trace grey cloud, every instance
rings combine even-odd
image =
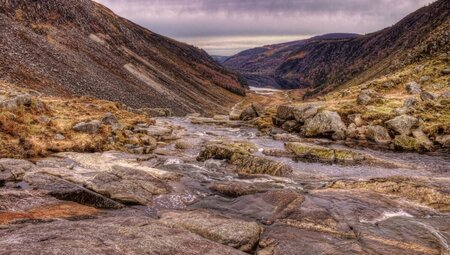
[[[372,32],[393,24],[409,13],[431,2],[431,0],[96,0],[119,14],[156,32],[178,39],[182,38],[188,42],[195,41],[198,45],[198,40],[191,40],[192,38],[205,37],[273,36],[296,36],[314,35],[333,32],[348,32],[365,33]]]

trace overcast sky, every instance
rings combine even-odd
[[[428,4],[434,0],[95,0],[105,5],[121,16],[129,19],[153,31],[202,48],[211,54],[222,55],[231,55],[245,49],[270,44],[301,39],[321,34],[334,32],[369,33],[392,25],[408,14]]]

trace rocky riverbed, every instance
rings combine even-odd
[[[173,141],[160,142],[153,154],[143,155],[109,152],[89,154],[81,153],[59,153],[50,157],[33,160],[0,159],[0,254],[259,254],[449,254],[450,222],[450,158],[448,154],[435,154],[423,155],[375,151],[366,149],[354,149],[338,144],[331,145],[324,139],[306,139],[289,134],[270,136],[263,135],[245,122],[193,117],[180,118],[158,118],[155,126],[173,128]],[[300,156],[298,152],[306,149],[311,157]]]

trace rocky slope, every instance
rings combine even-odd
[[[273,87],[277,88],[282,87],[287,88],[278,83],[275,74],[278,67],[283,63],[299,48],[309,44],[313,44],[321,41],[325,41],[345,39],[357,37],[359,35],[353,34],[329,34],[315,37],[309,39],[261,47],[244,51],[226,59],[223,63],[224,66],[241,74],[246,78],[249,86],[258,87]]]
[[[152,107],[170,108],[177,115],[192,112],[212,113],[224,111],[225,107],[240,99],[244,92],[236,76],[226,71],[212,60],[204,51],[153,33],[125,19],[119,17],[103,6],[89,0],[75,1],[50,0],[45,2],[28,0],[24,1],[9,0],[0,2],[0,55],[0,77],[4,80],[25,87],[31,88],[48,94],[61,96],[86,95],[123,103],[135,108]]]
[[[335,87],[350,81],[355,80],[360,83],[387,73],[424,58],[433,57],[438,53],[450,51],[449,35],[450,17],[450,2],[445,0],[439,0],[411,14],[393,26],[374,33],[349,39],[331,40],[320,40],[300,45],[289,51],[281,61],[271,63],[268,67],[270,72],[274,74],[267,83],[271,85],[276,84],[281,87],[288,88],[311,87],[315,89],[314,93],[322,91],[330,91]],[[267,73],[265,68],[257,66],[256,72]],[[241,64],[244,75],[246,65],[252,65],[251,61]],[[233,68],[232,59],[227,61],[229,67]],[[253,49],[257,52],[262,49]],[[252,51],[247,51],[253,55]]]

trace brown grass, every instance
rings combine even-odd
[[[33,103],[30,107],[22,107],[13,111],[7,111],[3,110],[0,114],[0,157],[17,158],[25,158],[46,156],[52,153],[68,151],[83,152],[94,152],[108,150],[120,150],[125,151],[124,145],[127,139],[120,139],[116,144],[112,144],[107,140],[112,134],[123,138],[122,131],[113,132],[110,126],[102,125],[99,132],[93,135],[75,132],[72,128],[76,124],[83,121],[97,120],[101,120],[104,115],[109,112],[116,115],[120,123],[125,128],[130,128],[135,124],[144,122],[150,124],[155,122],[146,116],[133,113],[125,110],[117,103],[85,97],[77,98],[39,97],[39,99],[45,104],[45,108],[39,107],[37,103]],[[60,141],[54,140],[55,134],[61,134],[65,136],[65,140]],[[0,83],[0,88],[9,88],[14,87],[10,84]],[[37,102],[38,98],[33,100]]]

